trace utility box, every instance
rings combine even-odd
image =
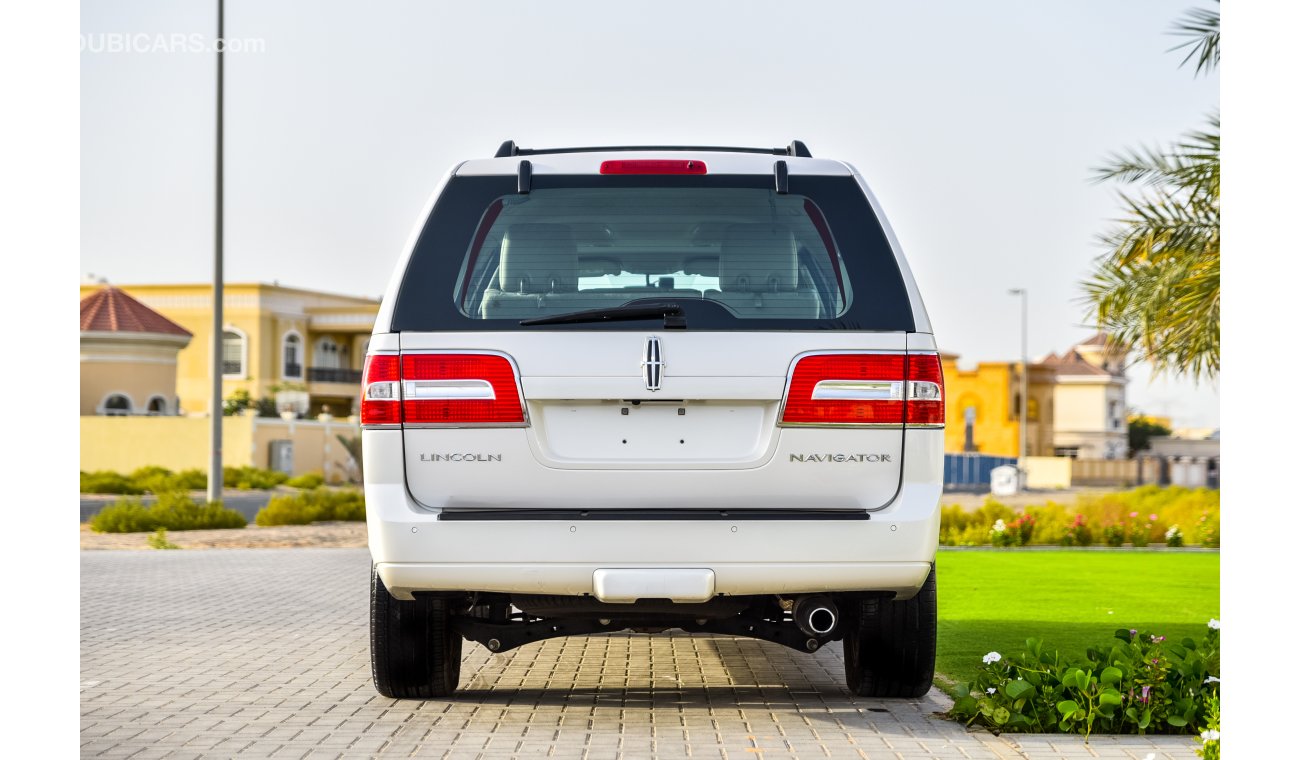
[[[1020,491],[1020,480],[1019,469],[1012,465],[1004,465],[992,469],[990,476],[990,485],[993,496],[1014,496]]]
[[[278,471],[292,476],[294,472],[293,441],[286,439],[269,441],[269,470]]]

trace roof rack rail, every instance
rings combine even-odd
[[[497,158],[545,154],[632,151],[692,151],[750,153],[799,157],[811,157],[810,151],[802,141],[794,140],[785,148],[775,148],[704,146],[607,146],[556,148],[521,148],[512,140],[507,140],[501,144],[495,154]]]

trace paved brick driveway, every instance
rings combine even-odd
[[[466,645],[461,694],[455,701],[405,702],[380,698],[370,684],[366,624],[369,559],[365,549],[258,549],[160,552],[83,552],[81,596],[82,755],[113,757],[351,757],[375,755],[462,758],[552,757],[597,759],[623,757],[773,758],[777,757],[968,758],[1192,758],[1194,743],[1186,737],[1095,739],[991,736],[931,716],[947,704],[936,691],[924,700],[871,700],[851,697],[841,684],[841,649],[834,645],[810,657],[762,642],[711,636],[616,635],[552,640],[494,657],[481,647]]]

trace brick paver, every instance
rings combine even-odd
[[[365,549],[261,549],[208,551],[82,552],[81,742],[83,755],[121,758],[256,757],[293,758],[391,756],[458,758],[776,758],[1192,758],[1195,744],[1187,737],[1098,737],[1086,744],[1078,737],[993,736],[935,717],[950,704],[937,690],[922,700],[873,700],[851,696],[842,685],[841,649],[837,644],[809,656],[764,642],[707,635],[620,634],[556,639],[498,655],[466,643],[460,693],[455,700],[419,702],[390,700],[375,694],[370,681],[366,620],[369,559]]]

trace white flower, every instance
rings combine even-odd
[[[987,654],[982,658],[985,665],[998,662],[1003,658],[998,652],[994,651]]]
[[[996,532],[998,533],[1005,532],[1006,528],[1005,522],[1001,519],[998,519],[994,524],[992,528],[992,532]]]
[[[1203,683],[1206,684],[1216,683],[1220,683],[1220,677],[1208,676]]]
[[[996,693],[997,689],[994,687],[989,687],[986,691],[987,691],[987,693],[991,695]]]
[[[1210,729],[1201,733],[1201,738],[1205,741],[1219,741],[1220,737],[1220,733],[1218,730]]]
[[[1209,628],[1217,630],[1221,627],[1220,621],[1217,620],[1217,619],[1211,618],[1207,624]]]
[[[1165,534],[1166,540],[1181,535],[1181,531],[1177,525],[1174,525],[1167,530]]]

